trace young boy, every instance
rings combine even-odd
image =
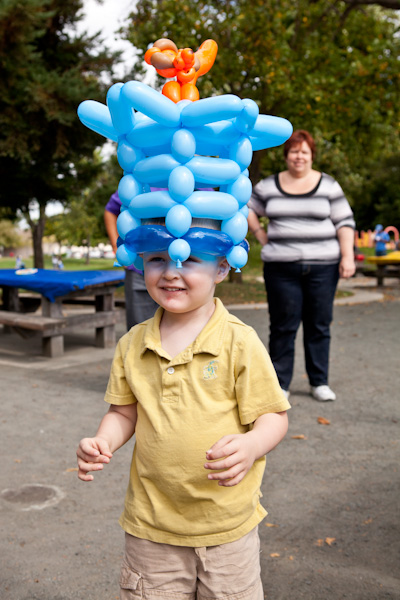
[[[111,406],[102,421],[95,437],[82,439],[77,450],[80,480],[88,481],[110,461],[114,452],[136,433],[136,440],[124,510],[120,523],[126,533],[126,551],[120,578],[121,600],[141,598],[260,600],[264,598],[260,574],[258,524],[266,514],[260,503],[260,487],[265,465],[265,456],[282,440],[287,430],[287,409],[291,407],[282,392],[267,352],[253,329],[231,315],[214,296],[215,286],[225,278],[229,269],[226,259],[194,254],[178,269],[166,251],[144,253],[145,282],[150,295],[160,306],[153,318],[132,328],[118,343],[105,399]]]

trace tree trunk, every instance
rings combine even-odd
[[[40,205],[39,212],[39,220],[35,223],[31,218],[28,211],[27,220],[31,228],[32,236],[34,259],[34,267],[42,269],[44,268],[44,257],[42,243],[43,235],[46,219],[45,211],[45,207]]]

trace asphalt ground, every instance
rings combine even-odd
[[[266,598],[273,600],[303,599],[312,600],[338,599],[365,600],[400,599],[399,470],[399,376],[400,286],[398,281],[382,290],[356,290],[360,303],[335,306],[332,334],[330,384],[337,394],[336,402],[318,403],[309,396],[304,367],[301,330],[297,339],[295,372],[291,388],[290,432],[276,450],[269,455],[263,485],[263,502],[270,514],[260,526],[262,573]],[[93,434],[106,408],[102,400],[114,351],[93,348],[93,333],[82,330],[67,334],[65,356],[54,360],[40,356],[40,342],[0,333],[1,456],[0,485],[0,600],[117,600],[119,567],[123,550],[123,533],[117,522],[123,505],[133,441],[117,452],[110,466],[90,484],[77,480],[75,450],[81,437]],[[256,329],[265,344],[268,340],[268,318],[266,308],[234,308],[233,313]],[[119,325],[118,334],[124,334],[123,325]],[[373,301],[377,292],[381,301]]]

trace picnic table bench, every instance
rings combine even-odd
[[[375,256],[367,257],[367,262],[376,265],[376,272],[371,271],[367,273],[371,276],[377,276],[377,286],[383,286],[385,276],[386,277],[395,277],[400,278],[400,251],[396,251],[388,254],[384,256]]]
[[[75,326],[95,328],[95,344],[99,347],[112,347],[115,343],[115,325],[125,317],[124,311],[115,308],[114,293],[116,288],[124,283],[125,271],[56,271],[36,269],[25,269],[18,271],[5,269],[0,271],[0,286],[3,290],[0,314],[0,324],[4,325],[4,332],[16,331],[25,338],[39,332],[42,336],[42,353],[50,357],[62,356],[64,349],[64,335],[66,328]],[[64,315],[63,304],[73,303],[80,298],[85,299],[95,308],[94,312]],[[19,297],[20,288],[40,293],[38,297]],[[35,310],[38,306],[38,298],[41,308],[40,312],[23,312],[25,308]]]

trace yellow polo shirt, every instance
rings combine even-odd
[[[229,313],[217,298],[215,313],[193,343],[173,359],[161,347],[159,327],[163,309],[158,310],[153,318],[132,328],[118,343],[105,398],[108,403],[121,405],[138,402],[136,438],[124,511],[120,519],[121,528],[132,535],[160,543],[193,547],[217,545],[237,540],[255,527],[267,514],[260,502],[260,488],[265,466],[265,457],[258,459],[239,485],[228,488],[208,479],[204,466],[207,450],[224,435],[247,432],[255,420],[263,414],[288,410],[290,406],[281,389],[267,351],[254,330]]]

